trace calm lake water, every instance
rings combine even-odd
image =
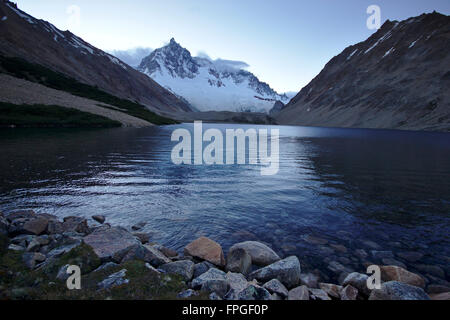
[[[144,220],[147,224],[144,230],[152,234],[152,240],[181,251],[186,244],[203,234],[221,243],[225,251],[234,243],[247,240],[258,240],[269,244],[282,256],[299,255],[303,270],[320,272],[323,280],[336,280],[342,270],[364,271],[366,262],[405,264],[410,270],[423,274],[430,282],[448,285],[450,275],[450,134],[374,130],[291,127],[274,127],[280,130],[280,170],[276,176],[260,176],[260,166],[248,165],[212,166],[175,166],[169,157],[174,143],[169,140],[173,129],[183,127],[192,130],[193,124],[139,129],[73,130],[57,129],[0,129],[0,211],[30,208],[62,217],[72,215],[90,217],[95,214],[105,215],[110,223],[129,227]],[[203,124],[204,128],[250,128],[245,125]],[[417,262],[405,258],[404,252],[418,252],[424,254]],[[356,249],[364,249],[368,257]]]

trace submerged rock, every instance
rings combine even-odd
[[[440,267],[436,265],[416,264],[415,264],[412,266],[421,272],[431,275],[436,276],[440,278],[445,279],[445,271]]]
[[[318,286],[319,277],[317,275],[310,273],[301,273],[300,276],[300,283],[303,285],[305,285],[310,288],[317,288]]]
[[[95,215],[91,217],[93,218],[92,219],[101,224],[103,224],[104,223],[106,219],[105,216],[101,215]]]
[[[132,226],[131,229],[134,231],[138,231],[142,229],[146,226],[146,222],[141,222],[137,224]]]
[[[253,241],[248,241],[244,242],[238,243],[231,247],[228,253],[228,256],[232,255],[234,250],[243,249],[250,255],[253,264],[260,266],[266,266],[280,260],[280,257],[270,248],[266,245],[259,242]]]
[[[324,245],[328,243],[328,240],[321,238],[310,235],[308,235],[304,237],[304,239],[307,243],[317,245]]]
[[[391,265],[401,267],[405,269],[408,267],[403,263],[395,259],[389,258],[383,258],[382,261],[383,264],[386,265]]]
[[[394,258],[392,251],[382,251],[372,250],[371,253],[374,259],[376,259],[380,260],[384,258]]]
[[[187,255],[205,260],[212,263],[217,266],[221,267],[225,267],[225,260],[222,248],[218,243],[208,238],[204,237],[201,237],[187,245],[184,250],[185,255]]]
[[[397,256],[410,262],[415,262],[420,260],[424,256],[422,253],[415,251],[410,251],[406,252],[401,252],[397,253]]]
[[[443,300],[447,301],[450,300],[450,292],[444,292],[446,293],[434,294],[430,295],[430,298],[433,300],[437,300],[441,301]]]
[[[351,268],[346,267],[340,263],[336,261],[332,261],[328,264],[327,268],[333,272],[338,274],[341,273],[350,273],[354,270],[349,269]]]

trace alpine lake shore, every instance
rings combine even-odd
[[[207,237],[201,237],[187,245],[181,253],[151,241],[150,235],[142,231],[145,221],[128,229],[106,223],[104,216],[93,216],[91,220],[80,217],[66,217],[61,221],[55,215],[37,213],[29,210],[0,213],[0,299],[11,300],[51,300],[68,299],[83,300],[87,299],[140,300],[176,299],[199,300],[439,300],[450,300],[450,293],[443,287],[426,285],[424,278],[399,266],[379,266],[381,271],[381,288],[370,290],[367,285],[369,275],[355,272],[343,273],[339,284],[321,282],[319,276],[302,270],[299,258],[295,256],[282,258],[267,245],[257,241],[246,241],[233,245],[225,258],[221,245]],[[67,272],[70,266],[79,266],[81,273],[81,289],[68,289],[67,283],[71,274]]]

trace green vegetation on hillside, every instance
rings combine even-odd
[[[53,71],[41,65],[30,63],[20,58],[5,57],[0,55],[0,71],[29,81],[35,82],[54,89],[64,91],[74,95],[98,101],[123,109],[125,113],[152,123],[157,125],[174,124],[178,122],[171,119],[160,116],[149,110],[144,106],[129,100],[119,98],[99,89],[99,88],[82,83],[61,73]]]
[[[18,105],[0,102],[0,127],[9,126],[13,125],[19,127],[120,127],[121,123],[102,116],[80,111],[76,109],[52,105]]]

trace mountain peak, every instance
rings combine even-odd
[[[260,81],[251,73],[238,67],[246,63],[218,59],[214,61],[209,58],[201,57],[192,57],[191,53],[171,38],[170,42],[163,47],[155,50],[148,56],[144,58],[139,66],[138,70],[148,75],[160,84],[185,99],[198,110],[207,111],[211,110],[228,111],[267,111],[271,109],[275,101],[280,100],[288,103],[288,97],[277,93],[266,83]]]
[[[156,72],[161,72],[165,70],[170,73],[172,77],[189,78],[193,78],[197,73],[199,67],[191,55],[189,51],[176,42],[174,38],[171,38],[170,43],[161,48],[155,50],[148,56],[143,59],[138,69],[139,70],[150,75],[154,74]]]

